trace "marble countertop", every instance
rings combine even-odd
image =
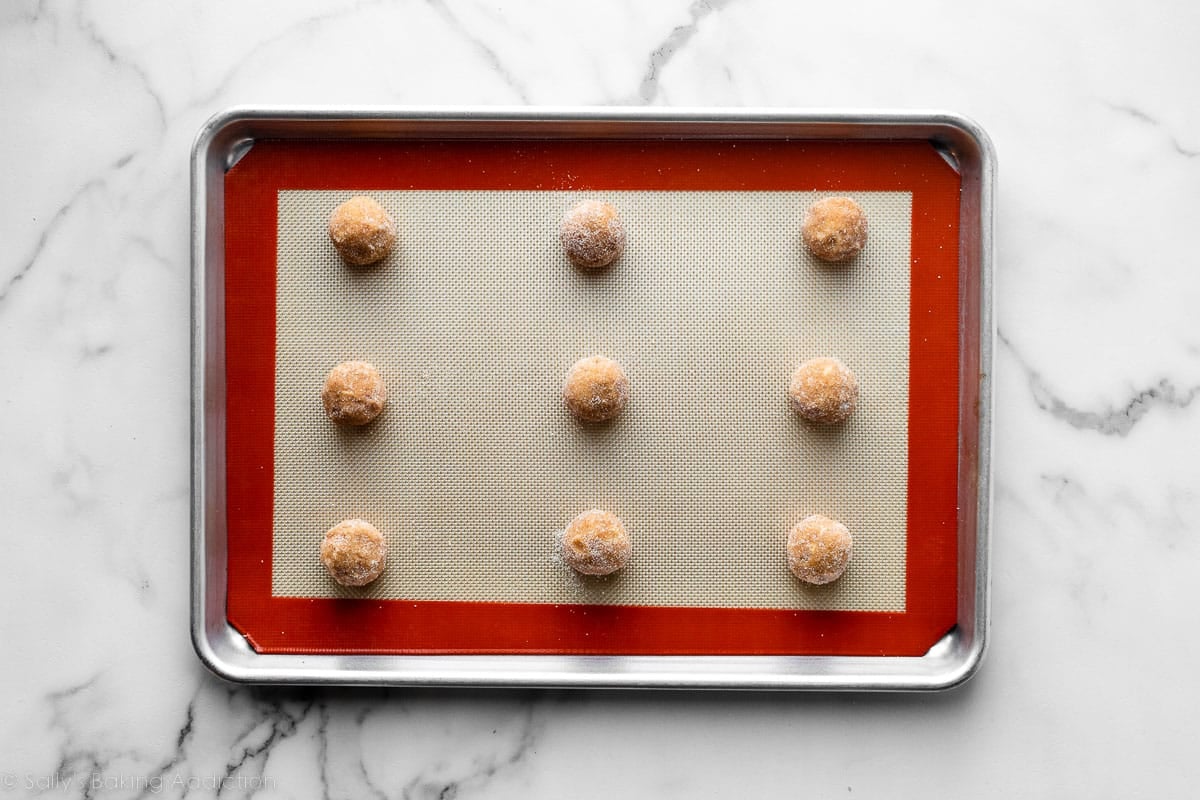
[[[4,192],[0,200],[0,514],[3,665],[0,669],[0,795],[61,797],[671,797],[1186,796],[1200,777],[1190,735],[1200,698],[1193,680],[1200,644],[1188,591],[1198,583],[1200,388],[1200,279],[1189,238],[1200,217],[1200,107],[1194,97],[1200,5],[994,4],[972,10],[951,2],[798,5],[735,0],[595,4],[428,2],[129,3],[14,1],[0,7],[0,146]],[[996,425],[991,645],[981,672],[964,687],[938,695],[752,694],[245,688],[212,678],[194,655],[188,633],[189,306],[188,159],[192,136],[212,113],[234,104],[665,105],[951,109],[976,119],[998,147]]]

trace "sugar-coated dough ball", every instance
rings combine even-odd
[[[393,249],[396,239],[396,225],[384,209],[371,197],[357,196],[336,207],[329,220],[329,234],[335,248],[347,263],[354,266],[363,266],[375,263],[386,257]]]
[[[607,511],[592,509],[581,514],[572,520],[564,533],[561,543],[561,555],[565,563],[577,572],[588,575],[608,575],[622,568],[628,563],[631,553],[630,539],[620,519]]]
[[[563,388],[563,399],[570,412],[578,419],[591,422],[605,421],[616,417],[628,403],[630,389],[629,382],[620,364],[603,356],[592,356],[577,361],[570,369]]]
[[[375,580],[384,571],[386,556],[386,541],[381,533],[371,524],[361,519],[348,519],[330,529],[325,535],[320,548],[320,558],[330,576],[338,583],[345,586],[363,586]]]
[[[574,205],[562,219],[560,235],[564,250],[570,262],[581,269],[593,269],[609,265],[621,256],[626,243],[626,233],[615,207],[608,203],[594,200],[586,200]]]
[[[382,412],[386,399],[386,389],[382,377],[373,365],[364,361],[346,361],[338,364],[328,373],[321,394],[322,400],[327,416],[335,423],[351,425],[363,425],[373,420]]]
[[[867,220],[863,209],[849,197],[832,197],[816,202],[807,212],[802,223],[802,238],[807,248],[818,258],[824,261],[835,263],[847,261],[859,253],[867,242]]]
[[[808,420],[829,424],[842,423],[851,416],[857,404],[859,393],[858,383],[852,371],[838,359],[829,357],[818,357],[805,362],[793,373],[788,390],[789,401],[795,411]]]
[[[846,569],[852,555],[852,537],[845,525],[822,515],[816,514],[807,517],[794,526],[788,533],[786,547],[787,564],[790,571],[799,579],[811,584],[827,584],[839,578]]]

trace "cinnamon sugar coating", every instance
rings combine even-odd
[[[334,246],[345,262],[353,266],[365,266],[380,261],[392,251],[396,241],[396,225],[384,209],[372,197],[356,196],[337,207],[331,215],[329,223],[329,234]]]
[[[373,365],[364,361],[348,361],[337,364],[328,374],[321,393],[321,397],[327,417],[335,423],[358,426],[369,423],[382,412],[387,395],[382,377]]]
[[[802,224],[802,238],[806,246],[813,255],[826,262],[839,263],[850,260],[862,250],[867,240],[867,218],[861,206],[849,197],[830,197],[817,202],[807,211]]]
[[[582,269],[595,269],[609,265],[619,258],[625,249],[626,233],[615,207],[608,203],[594,200],[585,200],[572,207],[566,214],[561,222],[560,237],[566,255],[573,265]]]
[[[818,357],[805,362],[793,373],[788,390],[789,401],[794,410],[807,420],[828,424],[837,424],[846,421],[855,410],[859,395],[859,387],[853,372],[838,359],[829,357]]]
[[[385,538],[372,524],[360,519],[348,519],[330,529],[325,535],[320,547],[320,559],[333,580],[344,586],[363,586],[375,580],[384,570],[387,550]]]
[[[573,519],[563,535],[560,552],[564,562],[577,572],[588,575],[608,575],[622,568],[628,563],[631,553],[631,544],[629,536],[619,518],[609,512],[599,509],[592,509],[581,514]]]
[[[826,516],[815,514],[804,518],[789,531],[786,544],[786,557],[789,570],[800,580],[817,585],[827,584],[839,578],[847,568],[852,554],[852,537],[845,525]]]
[[[630,391],[629,381],[619,363],[602,356],[592,356],[578,361],[571,367],[562,390],[563,399],[569,411],[579,420],[591,422],[606,421],[619,415],[628,403]]]

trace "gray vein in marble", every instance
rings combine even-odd
[[[113,756],[105,757],[96,749],[84,747],[78,743],[70,721],[69,705],[82,695],[86,695],[96,687],[101,676],[99,672],[90,678],[65,689],[49,693],[47,699],[51,709],[51,727],[61,732],[64,740],[61,752],[53,774],[63,780],[65,788],[78,787],[84,799],[89,800],[93,795],[93,790],[84,776],[104,772]]]
[[[132,232],[124,238],[131,245],[141,249],[155,262],[168,269],[173,269],[177,266],[178,262],[161,253],[150,238],[135,232]]]
[[[20,267],[0,285],[0,307],[19,283],[24,281],[38,263],[45,248],[58,228],[74,208],[77,202],[89,193],[106,185],[109,176],[105,175],[87,181],[74,191],[71,195],[54,213],[39,235],[32,252]],[[131,162],[135,154],[131,152],[118,159],[105,170],[105,173],[119,171]]]
[[[321,786],[321,797],[327,800],[331,798],[328,773],[329,763],[329,751],[328,728],[330,718],[327,706],[322,702],[317,702],[318,722],[316,734],[317,742],[318,773]]]
[[[0,13],[7,12],[17,12],[8,21],[0,17],[0,27],[16,26],[18,24],[35,24],[41,21],[46,8],[46,0],[38,0],[31,11],[20,8],[16,2],[4,4],[0,9]]]
[[[1038,474],[1043,498],[1049,501],[1050,509],[1036,510],[1016,494],[1005,489],[1002,494],[1004,501],[1034,519],[1047,534],[1025,539],[1045,553],[1052,553],[1062,575],[1068,576],[1059,582],[1086,607],[1085,592],[1105,600],[1109,595],[1105,580],[1095,580],[1096,547],[1114,547],[1112,543],[1133,542],[1143,550],[1138,563],[1145,565],[1177,558],[1181,550],[1192,557],[1197,546],[1190,520],[1195,518],[1196,494],[1192,489],[1166,485],[1148,492],[1146,487],[1125,485],[1091,488],[1077,477],[1063,471]],[[1079,536],[1086,536],[1087,546],[1079,546]],[[1162,551],[1147,545],[1152,542],[1162,545]],[[1090,627],[1091,621],[1086,614],[1082,622]]]
[[[686,24],[675,27],[661,43],[651,53],[637,92],[638,99],[643,103],[648,104],[654,101],[660,91],[659,83],[662,71],[681,49],[695,36],[702,21],[713,13],[726,6],[730,0],[694,0],[688,10],[690,21]]]
[[[85,747],[80,744],[72,722],[75,713],[70,706],[96,689],[102,675],[98,673],[87,680],[48,695],[47,700],[51,708],[51,727],[61,732],[64,741],[63,748],[53,773],[61,789],[76,789],[85,800],[92,798],[105,787],[97,787],[89,777],[109,774],[114,764],[127,764],[142,757],[138,751],[118,749],[102,750],[103,746]],[[194,692],[186,708],[184,720],[176,735],[171,752],[163,761],[147,769],[142,776],[142,790],[135,796],[142,799],[155,791],[151,778],[167,778],[171,770],[187,762],[187,745],[193,738],[195,722],[195,708],[202,686]]]
[[[76,9],[76,25],[80,31],[105,57],[107,61],[115,67],[132,73],[155,105],[161,129],[165,130],[167,123],[166,109],[162,97],[152,84],[149,75],[143,67],[117,52],[107,40],[101,35],[94,22],[84,19],[83,6],[81,2]]]
[[[188,739],[192,736],[195,718],[195,705],[196,697],[194,694],[187,707],[185,721],[181,727],[176,739],[175,749],[180,755]]]
[[[1074,408],[1053,393],[1040,373],[1026,361],[1002,332],[998,332],[998,339],[1012,354],[1025,375],[1036,404],[1053,417],[1079,430],[1092,430],[1104,435],[1127,436],[1136,425],[1156,407],[1182,409],[1188,407],[1200,392],[1200,385],[1181,390],[1165,378],[1154,385],[1136,391],[1125,405],[1108,407],[1098,412]]]
[[[80,349],[80,362],[90,361],[104,356],[112,352],[113,347],[111,343],[107,343],[95,346],[85,345]]]
[[[360,750],[357,761],[358,771],[362,778],[364,784],[371,793],[372,797],[382,800],[388,800],[386,793],[381,790],[371,779],[367,770],[361,750]]]
[[[1194,150],[1184,147],[1180,140],[1159,120],[1139,108],[1126,105],[1107,103],[1108,107],[1114,111],[1128,116],[1134,119],[1157,129],[1164,133],[1177,153],[1187,158],[1195,158],[1200,156],[1200,150]]]
[[[420,772],[402,788],[401,797],[405,800],[452,800],[457,797],[464,787],[481,787],[502,771],[520,764],[529,756],[537,739],[539,728],[535,713],[535,702],[526,705],[519,735],[512,751],[502,758],[494,760],[489,759],[477,764],[473,770],[458,778],[449,781],[429,780]]]
[[[151,796],[154,792],[153,785],[150,779],[154,777],[161,779],[170,778],[169,772],[187,761],[187,757],[185,752],[188,742],[193,738],[195,719],[195,706],[199,692],[199,688],[189,701],[185,713],[185,719],[177,734],[172,753],[162,762],[150,769],[147,773],[144,787],[136,797],[143,798]]]
[[[1194,508],[1181,508],[1184,504],[1196,505],[1196,495],[1190,486],[1185,489],[1168,485],[1162,503],[1157,506],[1152,506],[1146,503],[1128,488],[1123,488],[1114,494],[1113,503],[1116,508],[1122,508],[1137,519],[1145,521],[1144,532],[1162,543],[1167,551],[1174,552],[1185,548],[1190,554],[1196,549],[1196,538],[1192,534],[1193,528],[1190,520],[1195,519]]]
[[[1072,487],[1072,481],[1067,475],[1059,473],[1052,474],[1044,473],[1039,476],[1043,483],[1052,488],[1054,493],[1053,500],[1057,502],[1061,501],[1065,495]]]
[[[357,763],[358,771],[365,785],[374,797],[378,800],[388,800],[387,794],[377,786],[371,778],[367,769],[362,750],[360,747],[358,754]],[[361,730],[372,709],[368,707],[360,710],[355,719],[355,724],[358,729]]]
[[[297,714],[293,714],[286,710],[282,701],[259,701],[252,695],[252,701],[258,704],[262,710],[251,726],[238,737],[238,741],[245,740],[265,725],[269,729],[264,739],[256,744],[249,744],[241,748],[240,754],[228,761],[225,766],[223,778],[220,782],[217,794],[218,798],[226,786],[233,786],[235,782],[231,780],[249,763],[255,763],[257,767],[257,778],[263,778],[265,765],[273,749],[278,743],[295,735],[300,725],[316,707],[312,692],[306,690],[299,697],[307,698]]]
[[[66,461],[55,465],[51,472],[50,483],[55,490],[55,494],[69,501],[71,513],[77,515],[92,506],[96,500],[93,488],[94,477],[96,473],[95,466],[87,454],[72,449]]]
[[[333,11],[304,18],[291,24],[273,35],[261,40],[239,57],[235,58],[211,91],[184,104],[184,111],[200,108],[207,108],[220,98],[253,57],[268,47],[287,40],[299,32],[311,29],[318,29],[323,25],[372,7],[392,4],[390,0],[364,0]]]
[[[86,680],[59,691],[52,692],[47,696],[50,703],[55,706],[90,689],[98,682],[101,675],[97,674]]]
[[[526,104],[530,103],[528,95],[524,87],[504,65],[494,50],[481,39],[467,30],[461,21],[450,9],[445,0],[426,0],[427,4],[438,14],[454,32],[467,41],[498,77],[510,88],[514,91],[522,103]]]

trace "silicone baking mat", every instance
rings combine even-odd
[[[281,596],[619,604],[904,611],[910,195],[906,193],[858,193],[871,225],[870,246],[852,266],[825,268],[796,246],[796,222],[820,195],[807,192],[610,192],[603,196],[620,209],[629,244],[619,263],[595,276],[570,267],[557,237],[557,223],[580,193],[421,191],[373,193],[398,223],[400,248],[373,270],[351,270],[341,263],[326,234],[328,215],[349,193],[301,191],[279,193],[277,311],[273,592]],[[580,579],[555,559],[555,535],[572,516],[595,505],[619,513],[638,552],[627,569],[607,579]],[[860,407],[841,430],[802,423],[786,404],[789,373],[807,356],[834,354],[853,366],[863,388]],[[785,568],[782,545],[787,529],[814,511],[836,517],[857,534],[854,563],[841,580],[820,588],[800,584]],[[611,425],[579,425],[562,407],[560,387],[572,362],[597,352],[622,362],[632,382],[633,405]],[[313,556],[322,532],[348,516],[368,519],[389,537],[390,568],[366,590],[340,587]],[[330,366],[348,358],[372,361],[393,389],[386,415],[364,429],[339,428],[326,421],[317,393]]]
[[[230,620],[265,652],[917,653],[926,650],[954,620],[957,174],[925,143],[823,145],[776,142],[497,142],[356,144],[260,142],[227,177],[227,373],[229,377]],[[620,513],[634,540],[634,560],[616,577],[580,579],[555,559],[555,536],[573,515],[596,505]],[[786,405],[787,377],[802,359],[836,354],[855,369],[863,391],[859,410],[846,426],[833,429],[802,423]],[[823,588],[793,580],[783,564],[783,538],[794,521],[817,511],[843,520],[855,534],[855,557],[844,578]],[[622,260],[596,275],[575,271],[562,255],[556,228],[565,208],[587,196],[607,199],[620,209],[630,240]],[[389,209],[400,230],[398,251],[376,267],[352,271],[341,264],[324,231],[330,210],[355,193],[368,193]],[[623,416],[606,426],[580,426],[562,409],[558,389],[572,361],[595,352],[618,359],[631,377],[633,400]],[[813,260],[799,243],[799,220],[811,202],[834,193],[853,195],[867,211],[872,233],[867,249],[850,265],[831,268]],[[389,566],[381,580],[360,590],[330,582],[315,554],[323,531],[347,516],[370,519],[389,537]],[[391,393],[385,415],[364,429],[340,429],[325,421],[317,393],[326,370],[341,360],[362,358],[380,366]],[[235,432],[242,403],[259,446],[257,470],[247,471]],[[251,521],[234,513],[237,473],[251,477],[253,499],[270,507]],[[230,373],[253,351],[254,385],[265,392],[251,396]]]

